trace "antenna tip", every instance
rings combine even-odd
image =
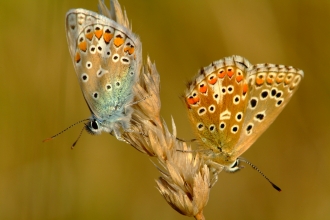
[[[271,183],[274,188],[278,191],[281,192],[282,191],[279,187],[272,183]]]
[[[52,140],[54,138],[52,137],[45,139],[41,142],[47,142]]]

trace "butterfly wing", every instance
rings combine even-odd
[[[206,149],[210,149],[216,154],[229,157],[240,137],[241,129],[243,125],[245,110],[247,99],[247,91],[248,87],[247,82],[247,69],[252,65],[246,60],[239,56],[232,56],[212,63],[209,67],[204,68],[194,79],[188,87],[185,97],[185,101],[188,108],[188,115],[196,133]],[[222,164],[226,163],[225,159],[220,161]],[[229,165],[233,161],[228,161]]]
[[[253,66],[245,59],[239,56],[232,56],[212,63],[209,67],[204,68],[193,80],[188,86],[185,96],[185,101],[187,106],[189,118],[198,137],[203,142],[202,146],[206,149],[211,150],[207,155],[209,159],[222,165],[231,166],[242,153],[249,148],[264,131],[275,119],[288,102],[297,88],[303,76],[303,71],[294,68],[281,65],[267,64],[260,64]]]
[[[242,129],[240,136],[234,151],[233,152],[233,157],[237,157],[244,153],[271,124],[273,122],[283,109],[297,89],[302,79],[304,74],[302,70],[296,69],[290,66],[267,64],[259,64],[250,67],[248,74],[248,80],[249,86],[247,98],[248,102],[246,108],[246,112]]]
[[[139,38],[133,34],[131,30],[102,15],[83,9],[73,9],[68,12],[66,18],[66,28],[68,45],[80,86],[87,104],[95,117],[101,120],[115,121],[120,118],[124,107],[133,100],[132,88],[133,84],[138,80],[138,76],[141,65],[141,56],[142,50]]]

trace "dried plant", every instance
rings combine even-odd
[[[155,66],[148,57],[146,64],[140,69],[140,80],[134,87],[135,101],[132,105],[134,111],[132,115],[131,128],[131,132],[124,132],[122,138],[132,146],[141,152],[151,157],[156,157],[159,163],[155,164],[161,175],[156,181],[158,190],[172,207],[181,214],[199,219],[204,219],[203,210],[208,201],[210,190],[216,181],[218,173],[222,170],[221,167],[216,169],[212,168],[215,172],[211,172],[209,167],[204,163],[202,155],[199,151],[194,151],[183,141],[176,139],[176,126],[172,118],[172,134],[169,130],[165,122],[160,115],[161,102],[159,93],[160,77]],[[100,13],[114,20],[125,27],[130,28],[128,20],[125,11],[123,12],[117,0],[111,0],[111,11],[107,9],[103,1],[99,1],[99,5]]]

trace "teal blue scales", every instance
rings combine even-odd
[[[69,49],[81,89],[92,115],[86,125],[86,130],[93,134],[99,134],[103,131],[113,134],[117,139],[122,140],[121,135],[122,130],[129,131],[132,112],[133,94],[133,86],[138,80],[141,67],[142,51],[141,43],[139,39],[131,30],[126,14],[123,14],[117,1],[111,1],[112,11],[108,10],[103,2],[99,1],[102,15],[83,9],[73,9],[69,11],[66,16],[66,30]]]

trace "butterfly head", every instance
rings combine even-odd
[[[89,120],[89,122],[85,124],[85,128],[87,132],[93,135],[98,134],[96,135],[101,134],[102,130],[103,130],[102,125],[97,119],[93,118]]]

